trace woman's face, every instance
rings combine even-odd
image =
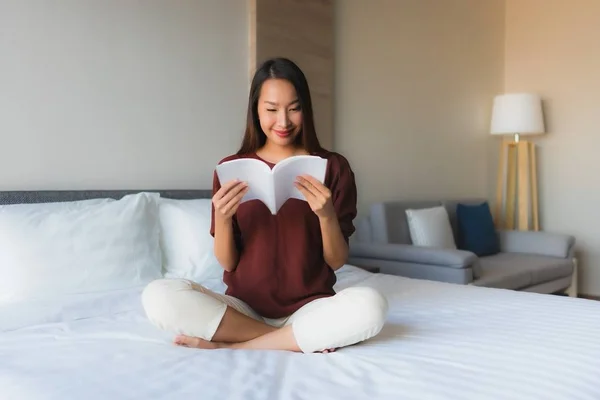
[[[294,86],[289,81],[281,79],[268,79],[263,83],[258,102],[258,113],[260,125],[267,137],[267,141],[278,146],[292,146],[302,127],[302,112]]]

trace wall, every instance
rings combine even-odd
[[[237,150],[244,129],[248,84],[248,33],[247,7],[244,1],[174,1],[68,0],[50,3],[40,0],[10,0],[0,2],[0,168],[0,190],[33,189],[131,188],[196,188],[209,186],[212,181],[212,168],[220,158]]]
[[[580,292],[590,295],[600,295],[600,221],[597,215],[597,209],[600,202],[600,176],[598,172],[598,150],[600,146],[598,100],[600,89],[600,53],[597,46],[600,41],[600,3],[596,0],[506,0],[506,15],[505,91],[535,91],[544,98],[548,135],[534,139],[538,146],[538,169],[541,229],[572,234],[576,237],[580,266]]]
[[[494,171],[488,169],[488,156],[490,149],[489,121],[493,96],[502,90],[503,81],[504,23],[504,0],[458,0],[450,1],[428,0],[371,0],[367,8],[362,0],[346,0],[336,2],[335,135],[335,148],[348,157],[355,172],[359,191],[359,213],[365,212],[369,203],[382,200],[445,197],[486,196],[495,181]]]

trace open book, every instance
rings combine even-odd
[[[236,179],[247,182],[249,189],[243,198],[242,202],[256,199],[262,201],[269,209],[274,216],[289,198],[305,200],[301,192],[295,187],[294,183],[299,175],[310,175],[322,183],[324,182],[327,164],[327,160],[318,156],[300,155],[287,158],[277,163],[272,169],[264,162],[257,159],[245,158],[227,161],[217,165],[216,170],[219,180],[223,184],[231,180]]]

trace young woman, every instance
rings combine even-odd
[[[148,317],[159,328],[178,333],[175,344],[199,348],[279,349],[300,352],[326,352],[363,341],[376,335],[383,327],[388,307],[386,299],[371,287],[351,287],[336,293],[333,288],[336,279],[335,272],[347,261],[349,236],[353,233],[357,197],[354,175],[347,160],[339,154],[325,150],[320,146],[315,130],[309,87],[302,71],[289,59],[277,58],[266,61],[258,68],[251,84],[245,135],[240,150],[220,162],[245,157],[261,160],[271,167],[287,157],[302,154],[318,155],[328,160],[324,185],[310,176],[298,176],[295,185],[307,200],[289,199],[274,216],[260,201],[239,202],[249,188],[244,182],[219,182],[215,173],[211,233],[214,237],[214,253],[224,270],[224,281],[228,287],[225,295],[215,293],[194,282],[162,279],[151,283],[144,291],[143,302]]]

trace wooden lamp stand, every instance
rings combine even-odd
[[[528,141],[520,140],[518,133],[513,140],[503,139],[501,144],[497,182],[497,191],[494,220],[498,229],[515,229],[515,223],[518,230],[539,230],[538,201],[538,193],[535,144]],[[516,222],[514,215],[518,211]]]

